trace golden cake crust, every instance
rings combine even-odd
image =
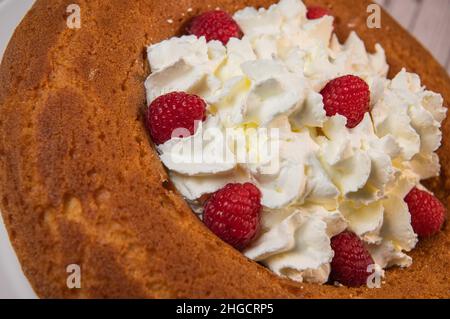
[[[80,0],[82,26],[79,30],[66,28],[66,8],[72,0],[38,0],[19,27],[10,43],[0,67],[0,206],[11,239],[25,273],[38,295],[45,298],[146,297],[303,298],[336,298],[357,297],[380,298],[450,298],[450,230],[448,226],[436,237],[420,242],[411,255],[415,261],[410,268],[389,270],[385,284],[379,289],[337,287],[295,283],[278,277],[263,267],[249,260],[214,236],[191,212],[186,203],[173,189],[143,126],[142,111],[145,106],[144,81],[149,72],[145,56],[145,47],[181,32],[186,21],[200,12],[217,7],[233,12],[245,6],[269,6],[271,0],[175,0],[106,1]],[[328,6],[337,18],[337,32],[342,41],[354,28],[371,50],[377,41],[386,49],[392,75],[403,66],[419,74],[427,87],[443,95],[446,102],[450,101],[450,80],[446,73],[423,47],[384,12],[381,30],[369,30],[366,25],[368,1],[314,0],[315,4]],[[450,197],[450,139],[445,138],[439,154],[443,165],[441,177],[427,183],[448,206]],[[81,265],[81,289],[69,290],[66,285],[66,266],[73,263]],[[442,129],[446,138],[450,132],[450,125],[447,120]]]

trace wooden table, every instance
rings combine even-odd
[[[421,42],[430,50],[435,57],[447,70],[450,75],[450,0],[377,0],[389,13],[399,21],[401,25],[411,32]]]

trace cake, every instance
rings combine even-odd
[[[171,183],[148,136],[144,123],[146,100],[143,84],[150,71],[146,59],[145,47],[183,33],[187,22],[199,13],[219,7],[229,12],[234,12],[246,6],[269,6],[270,1],[219,1],[210,4],[184,1],[117,3],[104,4],[99,1],[81,5],[82,29],[68,29],[65,23],[66,2],[42,1],[37,2],[17,30],[6,52],[0,71],[0,102],[4,114],[0,123],[1,208],[8,231],[25,273],[39,297],[62,297],[75,298],[112,297],[203,298],[207,297],[236,298],[415,298],[449,297],[449,278],[448,271],[450,240],[447,226],[435,237],[421,241],[411,255],[414,261],[410,268],[389,270],[386,281],[380,289],[338,287],[297,282],[276,276],[267,269],[248,259],[213,235],[193,213]],[[450,97],[448,75],[422,47],[387,15],[382,13],[382,30],[367,29],[365,22],[368,2],[362,1],[350,6],[344,1],[315,1],[314,4],[328,7],[337,19],[335,27],[340,40],[346,39],[350,30],[356,30],[371,51],[377,41],[385,48],[392,77],[403,67],[418,74],[428,89],[441,93],[447,103]],[[447,121],[443,126],[444,143],[438,152],[442,165],[441,176],[425,184],[447,205],[448,189],[445,178],[448,172]],[[71,264],[81,265],[82,289],[67,289],[67,268]]]

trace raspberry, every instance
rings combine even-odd
[[[414,187],[404,199],[408,206],[411,216],[411,221],[414,232],[418,234],[421,237],[428,237],[434,235],[439,232],[439,231],[443,225],[445,218],[445,207],[436,197],[429,193]]]
[[[325,86],[321,92],[325,109],[327,116],[332,116],[338,114],[347,117],[347,128],[355,128],[364,118],[364,114],[369,111],[370,97],[370,92],[369,87],[365,81],[356,76],[351,75],[347,75],[335,79],[331,81]]]
[[[198,36],[196,37],[205,36],[207,41],[215,40],[219,40],[225,45],[227,44],[230,38],[234,37],[238,38],[242,38],[243,34],[239,26],[229,14],[223,11],[219,10],[215,10],[204,13],[194,18],[193,19],[187,29],[187,33],[192,34]]]
[[[331,246],[334,251],[334,257],[331,263],[331,270],[330,277],[331,281],[336,281],[344,285],[352,287],[357,287],[367,283],[367,279],[370,274],[367,270],[369,265],[375,264],[371,256],[357,235],[351,232],[346,231],[332,238],[331,242]]]
[[[261,213],[261,194],[258,188],[250,183],[241,184],[235,183],[231,183],[213,194],[206,203],[204,211],[204,222],[208,228],[223,240],[237,249],[242,250],[254,239],[259,229]]]
[[[311,6],[307,8],[307,18],[312,20],[314,19],[318,19],[322,17],[327,15],[331,15],[330,11],[326,8],[317,6]]]
[[[173,131],[181,128],[189,130],[190,135],[194,134],[195,128],[195,121],[201,121],[205,120],[206,104],[200,97],[182,92],[173,92],[156,98],[150,105],[147,115],[147,126],[150,132],[151,137],[156,144],[162,144],[171,139]]]

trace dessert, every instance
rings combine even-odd
[[[441,95],[424,89],[418,76],[403,69],[391,80],[387,80],[388,66],[383,48],[377,43],[373,54],[368,53],[363,42],[353,31],[342,45],[334,33],[334,19],[331,14],[316,7],[309,9],[299,0],[282,0],[266,9],[244,8],[232,16],[218,10],[196,16],[188,29],[195,35],[174,37],[148,47],[148,59],[152,71],[145,83],[150,114],[160,113],[159,99],[169,99],[179,91],[188,92],[195,101],[184,100],[182,106],[187,114],[197,114],[190,109],[201,102],[202,112],[197,116],[165,133],[168,138],[153,140],[176,188],[199,215],[205,214],[205,223],[215,234],[250,258],[263,264],[277,274],[297,281],[324,284],[331,281],[352,286],[364,285],[372,273],[383,277],[383,269],[394,266],[407,267],[413,263],[408,253],[417,245],[418,236],[437,234],[443,225],[446,211],[440,201],[425,190],[421,182],[440,173],[439,159],[435,152],[440,147],[442,136],[440,129],[447,112]],[[250,207],[262,207],[261,222],[254,220],[260,213],[246,207],[250,198],[241,194],[237,183],[246,183],[261,192],[261,200]],[[340,254],[333,246],[341,234],[349,234],[354,242]],[[172,117],[162,114],[165,123],[183,116],[179,101],[164,104],[166,109],[178,109]],[[147,122],[153,137],[160,121]],[[185,129],[187,134],[180,137],[175,129]],[[214,219],[209,213],[214,206]],[[347,252],[355,249],[355,257]],[[221,205],[214,203],[219,196]]]
[[[221,1],[204,3],[200,1],[152,1],[118,2],[111,5],[97,0],[81,6],[83,24],[80,30],[68,29],[62,15],[67,10],[64,1],[38,1],[18,29],[7,50],[0,69],[0,104],[2,108],[0,127],[0,177],[1,209],[12,241],[25,273],[40,297],[295,297],[299,298],[380,297],[448,297],[449,230],[446,225],[436,236],[420,241],[417,248],[410,253],[414,263],[407,269],[390,269],[381,289],[340,287],[297,282],[279,277],[267,269],[249,260],[209,231],[171,185],[157,154],[152,148],[144,123],[147,104],[143,84],[150,72],[143,50],[147,45],[158,43],[182,32],[191,18],[218,6],[231,14],[247,6],[270,6],[271,1]],[[365,25],[367,2],[361,1],[349,6],[347,1],[321,1],[305,2],[328,8],[337,19],[335,28],[340,40],[344,41],[351,30],[355,30],[371,52],[376,41],[386,50],[391,79],[404,67],[418,74],[429,90],[441,93],[447,103],[450,97],[448,76],[427,52],[386,14],[382,13],[382,30],[369,30]],[[443,144],[438,153],[442,164],[441,175],[425,184],[432,191],[447,205],[449,190],[445,177],[449,174],[447,133],[448,124],[443,122]],[[68,290],[66,266],[73,263],[82,265],[82,289]],[[415,152],[414,145],[405,144],[405,157]]]

